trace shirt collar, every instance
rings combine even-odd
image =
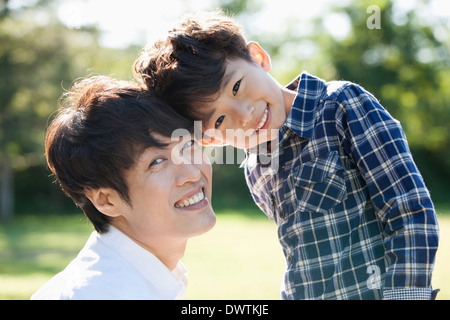
[[[297,94],[289,114],[284,123],[279,130],[279,135],[278,146],[291,135],[292,131],[304,138],[311,139],[313,130],[316,121],[317,107],[320,102],[321,98],[326,92],[326,85],[325,81],[317,77],[311,75],[306,72],[302,72],[299,76],[290,83],[286,88],[297,92]],[[271,165],[265,167],[268,173],[276,172],[275,168],[279,168],[279,163],[273,163],[274,159],[278,159],[279,148],[275,148],[275,152],[271,153],[265,153],[260,151],[261,147],[257,146],[246,150],[246,157],[240,166],[241,167],[252,164],[261,163],[260,157],[264,156],[267,159],[273,159],[270,161],[265,161]]]
[[[293,80],[287,87],[288,89],[298,91],[290,112],[283,126],[285,126],[293,130],[295,133],[304,138],[310,139],[312,136],[312,132],[315,124],[316,116],[316,110],[322,96],[326,91],[325,81],[317,77],[311,75],[306,72],[302,72],[299,77]]]
[[[97,234],[97,237],[109,247],[124,258],[157,290],[157,294],[164,300],[179,299],[183,297],[185,293],[187,285],[187,280],[186,278],[187,270],[180,260],[175,268],[172,272],[153,254],[139,245],[117,229],[109,225],[108,232],[101,234]]]

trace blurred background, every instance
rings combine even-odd
[[[243,26],[248,40],[257,40],[272,58],[272,76],[282,84],[287,84],[304,70],[326,80],[343,79],[358,83],[374,94],[391,114],[401,121],[417,164],[422,173],[436,205],[441,227],[441,246],[433,286],[450,289],[450,279],[443,267],[446,261],[450,262],[450,250],[445,246],[450,223],[450,56],[450,4],[444,0],[317,0],[313,1],[293,0],[148,0],[107,1],[101,0],[0,0],[0,299],[26,299],[43,283],[67,264],[82,247],[92,229],[83,218],[81,213],[53,182],[45,163],[44,140],[46,126],[56,111],[58,99],[75,79],[91,75],[105,74],[127,80],[133,80],[132,65],[143,46],[154,41],[178,18],[187,12],[223,8],[233,15]],[[276,227],[270,223],[253,203],[237,160],[234,164],[214,164],[213,205],[218,216],[218,224],[209,237],[208,246],[201,238],[193,240],[192,251],[188,249],[186,258],[193,267],[193,289],[188,298],[200,298],[279,298],[278,290],[284,264],[276,237]],[[224,289],[216,297],[204,291],[204,282],[219,281]],[[265,267],[259,274],[244,261],[256,263]],[[223,272],[233,267],[242,278]],[[212,258],[222,260],[220,269]],[[263,277],[269,284],[261,289]],[[450,297],[444,289],[441,298]]]

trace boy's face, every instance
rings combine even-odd
[[[277,83],[268,73],[270,69],[270,58],[257,44],[253,43],[248,45],[257,45],[256,52],[249,48],[254,60],[252,62],[242,59],[229,60],[225,71],[223,87],[217,99],[206,106],[214,111],[209,123],[203,123],[205,140],[209,138],[213,145],[230,144],[237,148],[249,148],[274,139],[279,129],[286,119],[293,101],[293,96]]]
[[[141,155],[134,166],[125,172],[125,178],[127,183],[131,206],[123,203],[122,215],[116,219],[116,226],[139,243],[150,249],[158,249],[179,241],[185,241],[189,238],[206,232],[214,226],[216,218],[211,205],[211,189],[212,169],[208,158],[199,145],[193,140],[188,139],[181,143],[158,135],[159,139],[166,143],[172,143],[166,148],[148,148]],[[197,161],[192,161],[191,157],[196,157]]]

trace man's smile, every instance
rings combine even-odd
[[[200,188],[200,190],[197,190],[188,194],[188,195],[184,196],[182,200],[177,201],[174,206],[177,208],[189,208],[196,209],[201,208],[208,203],[203,189],[204,188]]]

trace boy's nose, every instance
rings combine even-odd
[[[245,105],[240,108],[238,108],[237,112],[239,119],[240,124],[244,127],[246,127],[252,118],[255,109],[253,105],[249,104],[250,105]]]

